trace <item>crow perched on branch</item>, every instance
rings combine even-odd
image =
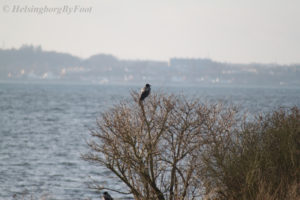
[[[141,89],[140,100],[141,101],[142,101],[150,94],[151,88],[150,87],[151,85],[147,83],[144,88]]]

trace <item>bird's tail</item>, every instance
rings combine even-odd
[[[140,98],[138,102],[140,106],[143,106],[143,100]]]

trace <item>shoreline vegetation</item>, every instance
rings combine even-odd
[[[101,192],[108,191],[113,196],[121,193],[125,198],[113,198],[117,199],[154,200],[188,200],[192,199],[209,200],[280,200],[284,199],[295,200],[300,199],[300,111],[299,107],[279,108],[264,114],[249,118],[246,113],[240,111],[234,105],[223,105],[219,103],[202,103],[199,99],[187,98],[182,95],[152,93],[143,103],[139,102],[139,93],[132,92],[131,99],[122,101],[103,113],[97,121],[97,127],[90,131],[91,137],[88,143],[88,152],[82,155],[82,159],[107,169],[112,173],[112,180],[124,183],[121,189],[113,185],[99,185],[96,180],[89,187],[99,192],[99,199],[101,199]],[[49,195],[35,196],[28,193],[14,195],[12,199],[55,199],[55,195]]]
[[[124,191],[108,186],[96,185],[94,188],[100,191],[107,190],[113,193],[130,194],[136,199],[143,200],[149,199],[170,200],[190,199],[223,200],[235,200],[239,199],[248,200],[275,200],[286,199],[295,200],[300,198],[300,112],[298,107],[286,108],[280,108],[266,114],[257,116],[253,119],[249,120],[246,113],[240,113],[235,106],[225,106],[221,104],[205,104],[197,99],[188,99],[183,96],[167,95],[154,93],[142,103],[138,103],[138,93],[132,92],[132,99],[121,102],[103,114],[97,122],[97,128],[91,131],[92,138],[88,144],[90,152],[83,155],[83,159],[99,165],[108,169],[114,174],[116,179],[124,183]]]

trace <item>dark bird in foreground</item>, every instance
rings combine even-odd
[[[151,85],[147,83],[144,88],[141,89],[140,100],[141,101],[142,101],[150,94],[151,88],[150,87]]]
[[[104,192],[103,194],[103,198],[101,199],[106,200],[113,200],[113,199],[109,193],[108,192]]]

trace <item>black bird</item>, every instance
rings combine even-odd
[[[113,199],[109,193],[108,192],[104,192],[103,194],[103,198],[101,199],[106,200],[113,200]]]
[[[150,94],[151,88],[150,87],[151,85],[147,83],[144,88],[141,89],[140,100],[141,101],[142,101]]]

